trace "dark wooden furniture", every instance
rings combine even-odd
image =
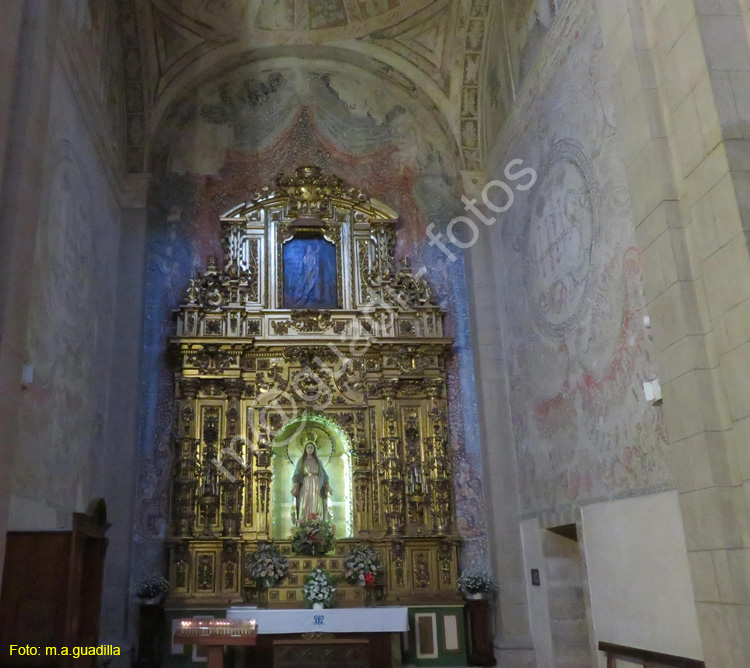
[[[607,668],[615,668],[617,658],[621,658],[630,662],[640,662],[644,668],[705,668],[704,661],[640,649],[604,642],[599,642],[598,647],[600,651],[605,653],[607,660]]]
[[[259,635],[257,646],[248,650],[245,654],[244,666],[248,668],[259,666],[278,668],[339,668],[343,666],[352,666],[358,668],[391,668],[394,664],[393,633],[306,633],[304,634],[285,634]],[[396,654],[400,654],[400,645]]]
[[[472,599],[466,601],[466,621],[469,632],[470,646],[468,660],[470,665],[477,666],[496,666],[497,662],[494,656],[492,641],[491,614],[490,602],[485,599]]]
[[[106,506],[101,498],[88,513],[73,513],[72,530],[58,531],[8,532],[0,604],[0,666],[59,666],[94,667],[96,656],[86,656],[78,658],[58,656],[63,647],[90,647],[99,645],[99,623],[104,562],[108,540],[104,535],[109,526],[106,520]],[[10,645],[40,647],[36,655],[10,655]],[[58,653],[48,652],[47,647],[56,648]]]
[[[163,660],[163,641],[165,613],[162,605],[140,604],[139,609],[138,632],[138,656],[135,666],[139,668],[161,668]]]
[[[208,668],[223,668],[224,649],[229,646],[254,646],[257,641],[257,628],[254,622],[228,622],[224,620],[217,620],[194,622],[190,620],[183,620],[196,625],[192,628],[178,628],[174,635],[174,643],[193,645],[206,649],[208,660]]]

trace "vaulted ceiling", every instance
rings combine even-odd
[[[138,29],[136,38],[124,52],[126,89],[137,95],[136,80],[142,80],[145,110],[139,126],[134,110],[126,127],[135,129],[139,144],[128,137],[128,171],[137,171],[144,162],[136,155],[139,145],[146,155],[150,138],[173,108],[203,85],[234,68],[253,61],[272,61],[279,58],[318,59],[352,64],[385,77],[397,72],[401,87],[422,98],[453,136],[462,166],[466,171],[480,170],[483,150],[480,144],[480,73],[493,3],[488,0],[135,0],[132,6]],[[135,110],[138,104],[125,105]]]

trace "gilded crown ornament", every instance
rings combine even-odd
[[[316,216],[327,212],[332,198],[339,197],[363,203],[367,201],[367,196],[357,189],[347,187],[341,179],[334,175],[322,175],[319,166],[304,166],[297,168],[294,176],[287,176],[280,173],[277,177],[277,187],[286,192],[289,198],[288,212],[291,217],[306,216]]]

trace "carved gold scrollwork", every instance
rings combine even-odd
[[[180,393],[184,399],[195,399],[200,387],[200,380],[193,378],[181,378],[179,382]]]
[[[443,586],[450,586],[454,585],[453,578],[452,568],[454,564],[454,555],[457,541],[445,537],[440,543],[439,548],[439,563],[442,581]]]
[[[190,554],[189,547],[187,541],[180,541],[174,545],[172,553],[175,575],[175,589],[182,590],[187,589],[187,582]]]
[[[197,347],[187,355],[185,362],[186,367],[193,367],[206,374],[220,374],[231,365],[236,359],[235,355],[218,345],[212,344],[205,344],[207,345]]]
[[[402,539],[396,539],[391,542],[391,551],[392,561],[394,568],[394,580],[397,587],[405,587],[405,577],[404,568],[406,548],[405,547],[405,541]]]
[[[222,475],[221,484],[221,504],[222,536],[240,536],[241,526],[242,490],[244,486],[244,477],[243,473],[244,465],[240,452],[235,449],[236,443],[235,438],[227,438],[219,460],[221,467],[220,471]]]
[[[268,530],[268,524],[269,506],[272,476],[271,470],[256,470],[254,474],[257,494],[256,499],[256,524],[259,530],[265,532]]]
[[[345,331],[347,325],[346,321],[340,320],[333,320],[331,312],[318,310],[298,310],[291,313],[291,320],[273,321],[272,326],[275,334],[287,335],[292,328],[298,333],[321,333],[331,330],[335,333],[339,334]]]
[[[419,588],[426,588],[430,586],[430,574],[429,553],[421,552],[416,552],[413,556],[413,571],[415,586]]]
[[[229,590],[233,589],[235,585],[236,579],[238,561],[239,553],[237,541],[228,540],[223,542],[221,557],[224,570],[224,589]]]
[[[279,174],[276,181],[279,189],[285,191],[288,196],[288,215],[295,217],[302,215],[317,215],[328,212],[332,198],[337,197],[363,202],[367,201],[366,195],[355,188],[347,188],[341,179],[332,175],[322,176],[320,168],[313,166],[298,167],[294,176],[287,176]]]

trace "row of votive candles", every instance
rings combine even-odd
[[[209,620],[205,619],[184,619],[180,621],[180,632],[184,634],[193,635],[233,635],[252,634],[256,632],[257,624],[255,620],[239,620],[213,619]]]

